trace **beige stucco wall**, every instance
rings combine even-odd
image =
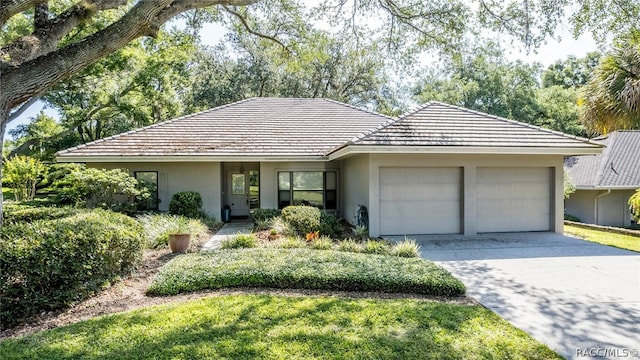
[[[260,204],[261,208],[274,209],[278,209],[278,172],[283,171],[314,171],[337,170],[338,182],[339,184],[341,175],[338,162],[325,162],[320,161],[316,162],[264,162],[260,163]],[[339,209],[341,204],[338,204]],[[338,201],[340,202],[340,195]]]
[[[552,175],[555,180],[552,199],[553,206],[552,212],[551,230],[559,233],[563,232],[563,188],[562,183],[563,157],[552,155],[463,155],[397,154],[371,154],[369,158],[369,202],[370,236],[380,236],[379,221],[380,192],[379,175],[381,167],[463,167],[463,208],[462,212],[463,222],[463,234],[472,235],[477,233],[476,196],[477,181],[476,176],[478,167],[552,167]]]
[[[162,163],[87,163],[88,167],[104,169],[125,168],[132,174],[137,171],[158,171],[158,176],[159,180],[158,189],[160,202],[158,210],[167,211],[172,195],[182,191],[196,191],[200,193],[203,199],[203,209],[210,214],[218,218],[221,216],[221,167],[219,162],[201,163]]]
[[[594,208],[595,202],[595,197],[599,192],[595,190],[578,190],[571,194],[569,198],[565,200],[565,213],[578,217],[582,222],[594,224],[595,222],[595,212]]]
[[[607,190],[576,190],[565,202],[566,213],[579,217],[582,222],[608,226],[618,226],[623,227],[631,225],[631,216],[629,208],[628,200],[635,190],[612,190],[609,194]]]
[[[363,154],[350,157],[342,161],[341,201],[342,205],[341,210],[341,216],[353,225],[358,205],[362,204],[369,207],[369,154]]]

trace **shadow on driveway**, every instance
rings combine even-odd
[[[513,234],[487,234],[469,237],[449,235],[445,236],[410,236],[420,243],[423,257],[436,262],[446,268],[465,283],[468,294],[509,321],[568,358],[582,359],[593,358],[640,358],[640,254],[552,233],[517,233]]]

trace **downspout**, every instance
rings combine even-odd
[[[598,223],[598,199],[602,197],[604,197],[610,194],[611,193],[611,189],[609,188],[606,193],[599,194],[595,196],[594,201],[594,222],[596,225],[600,225]]]

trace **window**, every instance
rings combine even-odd
[[[159,201],[158,200],[158,171],[141,171],[133,173],[136,179],[137,179],[140,185],[148,190],[150,197],[141,203],[141,210],[157,210]]]
[[[317,207],[321,209],[333,210],[337,208],[337,177],[336,172],[321,172],[304,171],[300,172],[278,172],[278,203],[280,209],[290,205],[304,205]]]
[[[242,195],[246,194],[245,174],[232,174],[232,194],[235,195]]]

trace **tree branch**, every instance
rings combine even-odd
[[[27,110],[30,107],[40,99],[41,94],[37,94],[39,95],[33,96],[25,102],[17,109],[9,114],[7,121],[7,123],[8,123],[14,120]]]
[[[223,6],[224,10],[238,18],[241,22],[246,30],[251,34],[274,42],[282,47],[287,53],[291,54],[291,50],[287,46],[277,39],[275,37],[261,33],[252,29],[247,22],[246,18],[241,14],[237,12],[232,10],[226,6]]]
[[[32,8],[44,0],[0,0],[0,28],[2,28],[5,24],[8,19],[17,14]]]

